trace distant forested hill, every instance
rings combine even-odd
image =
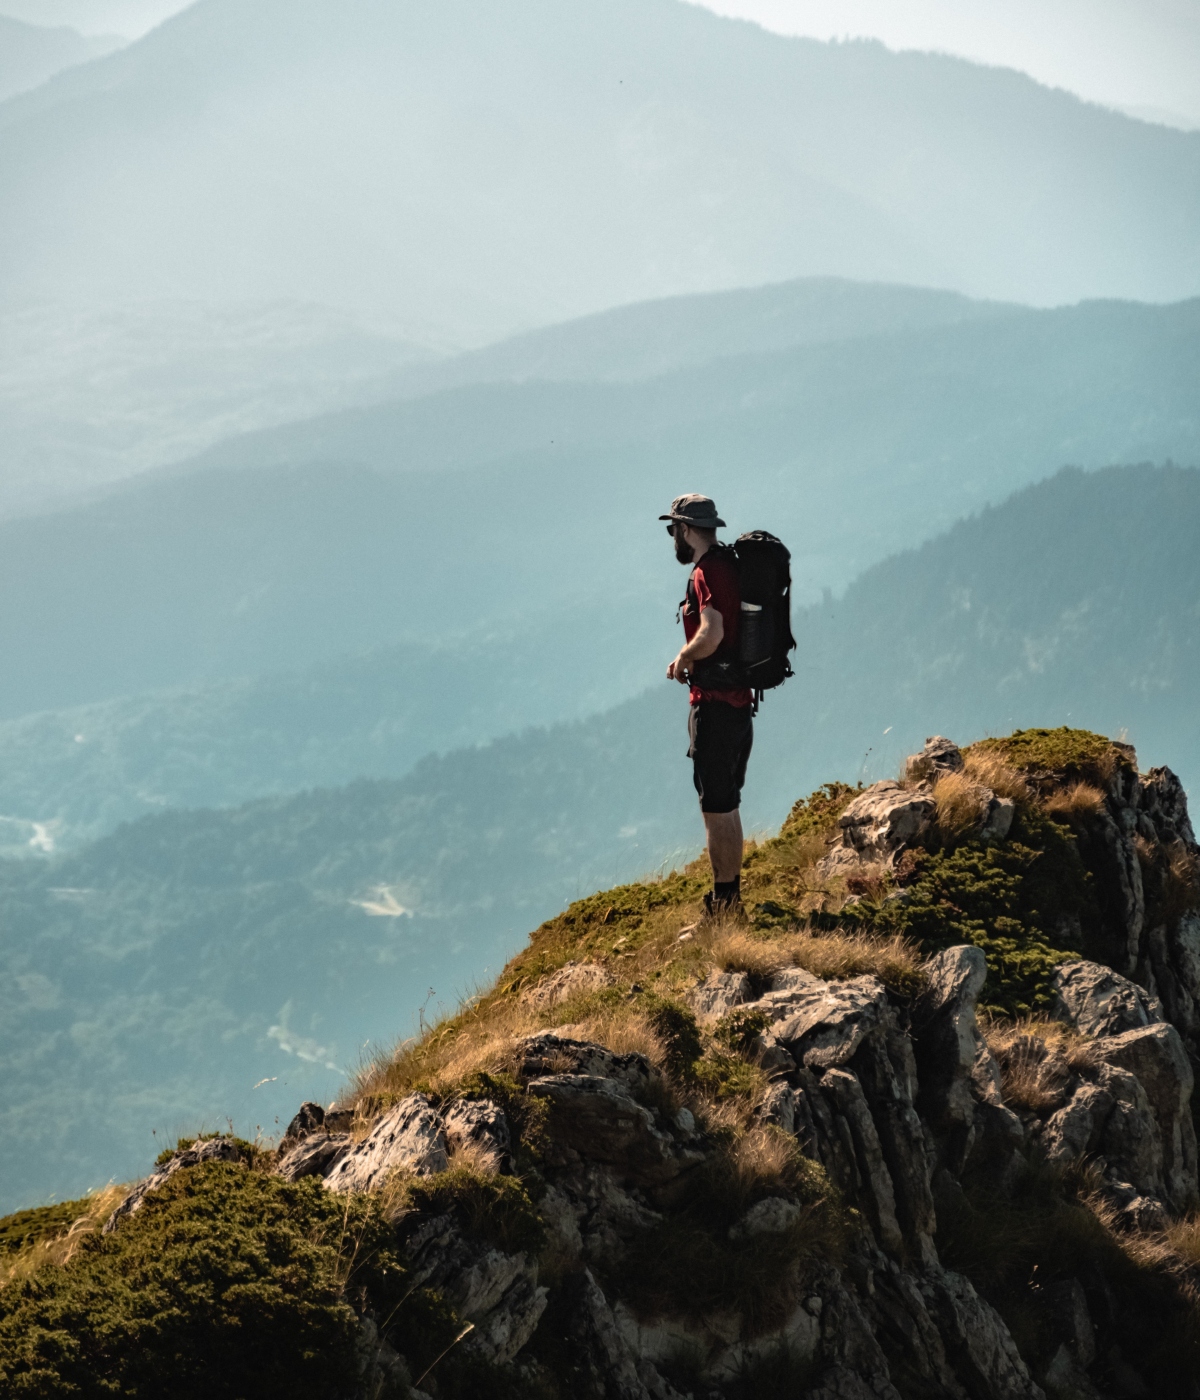
[[[406,778],[260,801],[229,812],[169,812],[146,818],[58,861],[1,861],[0,1064],[8,1089],[0,1121],[1,1209],[135,1170],[152,1127],[172,1134],[223,1110],[237,1113],[239,1129],[269,1128],[305,1094],[328,1098],[364,1043],[403,1033],[423,1001],[451,1000],[514,949],[526,931],[573,896],[658,867],[698,844],[700,829],[684,754],[684,696],[668,683],[601,716],[423,760]],[[930,732],[964,741],[995,729],[1067,723],[1128,735],[1145,765],[1167,762],[1191,784],[1200,779],[1194,698],[1200,685],[1200,558],[1200,471],[1133,466],[1091,473],[1067,470],[864,574],[841,598],[797,614],[797,677],[763,705],[747,791],[746,818],[751,827],[776,824],[794,798],[824,780],[884,777]]]
[[[1118,460],[1200,461],[1195,385],[1200,381],[1200,300],[1162,307],[1100,302],[1053,311],[1000,314],[708,361],[631,383],[531,381],[466,385],[231,445],[220,466],[145,477],[88,506],[0,525],[0,718],[151,690],[301,667],[411,639],[432,645],[479,626],[513,626],[520,617],[601,606],[614,591],[657,611],[680,583],[656,515],[683,489],[714,494],[733,530],[770,527],[793,547],[798,595],[808,601],[891,553],[1069,462],[1097,468]],[[627,664],[622,648],[598,650],[593,665],[602,672]]]

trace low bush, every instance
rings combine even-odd
[[[284,1397],[299,1394],[350,1395],[354,1389],[358,1322],[346,1293],[363,1287],[395,1306],[402,1296],[403,1266],[389,1247],[389,1229],[370,1203],[335,1198],[314,1181],[291,1184],[231,1164],[213,1163],[177,1173],[112,1235],[90,1234],[68,1266],[48,1267],[0,1293],[0,1393],[42,1398],[119,1396],[145,1400],[162,1397]]]
[[[402,1178],[389,1196],[389,1207],[392,1212],[411,1209],[430,1215],[452,1214],[469,1238],[482,1240],[507,1253],[538,1253],[545,1241],[545,1232],[526,1187],[519,1178],[477,1172],[465,1167],[453,1167],[447,1171],[426,1177]]]
[[[1132,767],[1128,754],[1105,737],[1089,731],[1064,727],[1053,729],[1033,729],[1016,731],[1007,737],[982,740],[971,746],[971,753],[996,755],[1013,768],[1035,780],[1040,776],[1050,776],[1059,787],[1081,781],[1105,788],[1118,766]]]
[[[885,904],[874,917],[875,927],[909,939],[927,955],[965,942],[982,948],[988,957],[988,979],[984,989],[984,1009],[1013,1017],[1050,1009],[1054,999],[1052,968],[1087,952],[1087,931],[1100,926],[1094,881],[1069,830],[1034,809],[1019,814],[1009,841],[988,845],[971,840],[951,850],[913,852],[904,898]]]

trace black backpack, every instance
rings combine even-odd
[[[794,674],[787,655],[796,645],[790,626],[790,553],[778,538],[766,531],[751,531],[739,537],[732,546],[717,546],[738,568],[741,598],[741,610],[738,658],[723,655],[724,648],[697,663],[692,674],[696,686],[706,689],[751,688],[757,701],[765,691],[777,687]],[[695,609],[694,585],[689,577],[688,600]]]

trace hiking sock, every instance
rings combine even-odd
[[[712,907],[730,907],[740,903],[740,875],[733,880],[726,882],[714,882],[712,901]]]

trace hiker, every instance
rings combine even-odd
[[[717,540],[716,530],[726,527],[710,497],[689,493],[674,500],[669,513],[663,516],[679,563],[691,566],[686,598],[680,606],[686,642],[667,669],[667,677],[689,686],[689,756],[693,762],[693,778],[705,824],[714,888],[703,900],[708,914],[740,909],[740,876],[743,853],[743,835],[739,805],[753,738],[753,692],[740,683],[739,646],[742,601],[736,554]]]

